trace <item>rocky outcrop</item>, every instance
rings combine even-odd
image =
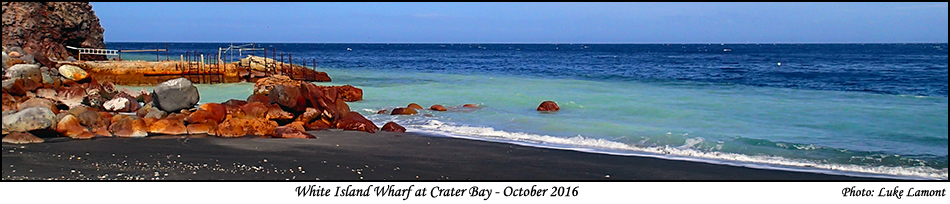
[[[26,52],[21,54],[43,55],[65,61],[70,55],[78,59],[78,52],[66,48],[65,46],[92,48],[105,48],[103,37],[104,30],[101,26],[98,18],[88,2],[2,2],[2,38],[3,46],[12,47],[12,46],[21,47]],[[83,60],[102,60],[106,57],[93,55],[83,55]]]

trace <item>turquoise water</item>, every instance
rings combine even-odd
[[[946,179],[946,162],[926,155],[946,150],[947,132],[947,98],[807,90],[700,83],[595,82],[582,80],[521,77],[419,73],[388,73],[347,69],[324,69],[335,81],[319,85],[337,85],[350,84],[364,89],[364,100],[349,103],[352,110],[358,111],[378,125],[394,121],[406,127],[412,132],[614,154],[650,156],[740,165],[840,173],[856,172],[915,178]],[[252,92],[253,83],[197,85],[201,94],[201,103],[225,101],[232,98],[243,99]],[[398,116],[374,114],[379,110],[405,106],[410,103],[417,103],[425,107],[438,104],[458,110],[443,112],[425,110],[416,115]],[[544,100],[556,101],[562,109],[555,113],[539,113],[534,109]],[[478,110],[459,107],[467,103],[479,104]],[[892,140],[903,140],[899,145],[894,145]]]
[[[293,56],[318,56],[318,70],[327,72],[333,79],[333,83],[315,83],[321,85],[353,85],[364,90],[364,100],[349,103],[352,110],[360,112],[379,126],[393,120],[415,133],[609,154],[645,156],[743,166],[839,174],[914,179],[947,179],[947,138],[946,51],[912,45],[878,45],[865,48],[859,45],[791,45],[772,47],[744,45],[759,50],[742,53],[739,46],[731,54],[674,50],[665,52],[666,45],[602,45],[601,50],[587,51],[587,46],[567,51],[550,45],[504,45],[523,49],[484,49],[503,45],[471,46],[449,45],[407,45],[291,44],[297,51]],[[251,93],[252,83],[198,85],[202,103],[244,99]],[[405,106],[415,102],[425,107],[440,104],[456,111],[441,112],[424,110],[419,115],[397,116],[374,114],[379,110]],[[556,101],[562,109],[555,113],[539,113],[534,109],[545,100]],[[481,105],[476,109],[460,108],[469,103]],[[786,62],[779,66],[774,61]]]

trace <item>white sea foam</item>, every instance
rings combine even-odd
[[[841,175],[849,175],[903,179],[935,179],[946,180],[948,176],[948,169],[936,169],[928,167],[899,167],[877,166],[863,166],[847,164],[829,164],[797,159],[792,159],[776,156],[750,155],[712,151],[700,151],[693,147],[704,140],[700,138],[689,138],[684,145],[676,147],[664,146],[636,146],[608,140],[584,137],[580,135],[572,137],[560,137],[519,132],[510,132],[499,130],[489,127],[477,127],[451,124],[436,120],[429,120],[424,124],[407,126],[407,131],[427,133],[450,137],[488,141],[511,143],[528,146],[545,148],[562,149],[615,155],[636,156],[642,156],[676,160],[694,161],[756,168],[786,170]],[[815,148],[812,146],[795,148]]]

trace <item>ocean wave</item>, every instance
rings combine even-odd
[[[570,137],[561,137],[520,132],[509,132],[488,127],[480,127],[452,124],[432,119],[421,124],[405,126],[409,132],[427,133],[449,137],[516,144],[544,148],[563,149],[595,153],[629,156],[641,156],[677,160],[693,161],[756,168],[784,170],[830,174],[902,179],[935,179],[944,180],[948,179],[948,168],[939,169],[923,166],[868,166],[849,164],[824,163],[801,159],[792,159],[779,156],[761,155],[750,155],[713,151],[713,147],[706,151],[694,149],[697,144],[703,142],[703,138],[690,138],[681,146],[640,146],[602,139],[585,137],[581,135]],[[794,149],[813,149],[817,147],[793,145]]]

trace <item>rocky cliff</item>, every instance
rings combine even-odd
[[[70,56],[77,57],[77,52],[64,46],[95,48],[105,48],[103,37],[104,30],[101,26],[97,17],[88,2],[2,2],[2,41],[4,47],[20,47],[28,54],[39,56],[45,55],[51,58],[63,60]],[[98,60],[105,59],[105,56],[83,56],[84,60]]]

